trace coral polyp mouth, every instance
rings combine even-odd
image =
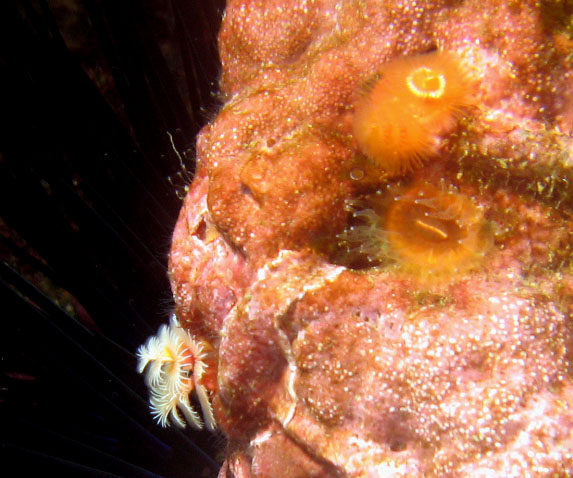
[[[444,74],[427,67],[421,67],[411,72],[406,78],[406,84],[413,95],[422,98],[427,98],[438,99],[444,95],[446,86],[446,80]]]

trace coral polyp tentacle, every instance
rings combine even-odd
[[[195,428],[199,429],[203,428],[203,422],[197,411],[193,407],[190,401],[191,393],[195,392],[200,404],[205,422],[209,430],[214,430],[216,426],[210,399],[209,392],[200,381],[207,369],[205,348],[204,344],[194,338],[180,326],[174,314],[169,325],[161,325],[157,335],[150,337],[146,343],[138,349],[138,371],[145,374],[145,382],[150,391],[150,405],[152,414],[161,426],[166,426],[170,423],[183,427],[188,423]]]

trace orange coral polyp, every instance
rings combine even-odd
[[[423,277],[437,277],[459,273],[476,267],[488,250],[491,243],[486,222],[480,210],[469,197],[459,194],[440,190],[432,186],[424,184],[413,188],[404,194],[396,198],[388,213],[386,221],[386,231],[389,248],[402,268]]]
[[[353,133],[359,147],[365,155],[375,162],[390,176],[402,174],[423,165],[424,160],[435,153],[436,138],[450,131],[455,125],[460,112],[470,103],[470,84],[458,64],[449,54],[437,52],[423,55],[395,60],[382,67],[379,79],[368,93],[356,106],[353,121]]]

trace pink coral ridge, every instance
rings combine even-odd
[[[198,142],[198,168],[175,230],[170,261],[170,273],[180,324],[218,350],[218,390],[214,398],[215,416],[230,442],[220,477],[501,478],[573,477],[573,276],[572,272],[573,132],[573,15],[566,2],[474,0],[421,2],[414,0],[230,0],[219,37],[222,65],[221,91],[225,102],[217,117],[201,132]],[[409,178],[454,187],[481,207],[494,232],[494,248],[480,268],[434,288],[389,266],[352,268],[338,252],[338,238],[350,219],[344,202],[383,187],[387,180],[364,159],[351,135],[353,106],[380,66],[394,58],[437,49],[452,53],[476,82],[475,107],[453,135],[440,139],[440,155]]]

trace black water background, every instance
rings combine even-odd
[[[217,73],[216,37],[224,2],[203,0],[17,0],[0,1],[0,244],[1,364],[0,405],[4,470],[18,469],[3,476],[33,476],[38,472],[68,476],[216,476],[223,439],[191,431],[163,430],[153,423],[147,404],[147,392],[135,368],[137,347],[166,320],[172,303],[165,269],[171,233],[179,210],[183,188],[193,172],[194,136],[217,108],[216,87]],[[187,172],[182,170],[178,154],[183,156]],[[61,13],[68,2],[72,9]]]

